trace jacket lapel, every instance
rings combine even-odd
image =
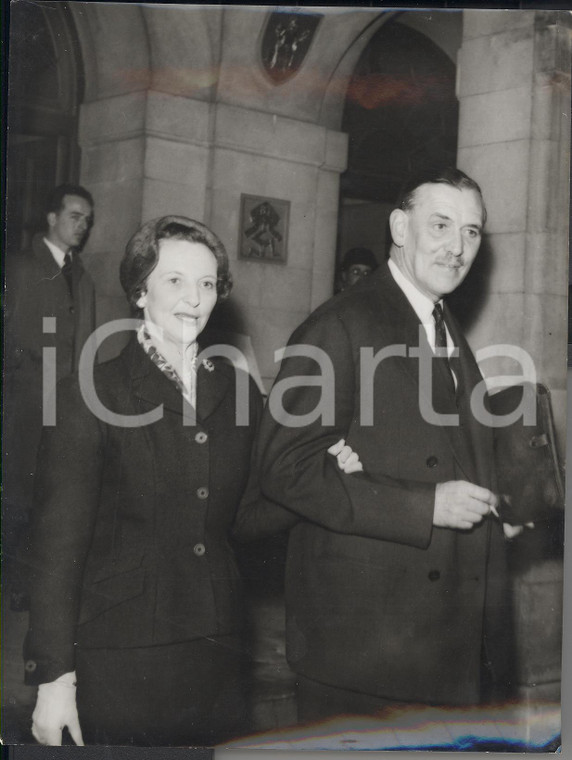
[[[131,391],[135,397],[144,401],[154,408],[161,405],[173,412],[182,415],[185,410],[193,410],[173,382],[153,363],[138,343],[137,339],[134,335],[123,353],[131,378]]]
[[[433,351],[427,339],[426,332],[415,311],[404,294],[395,281],[387,265],[386,272],[381,283],[382,291],[378,298],[380,313],[376,321],[380,324],[387,345],[406,345],[407,357],[400,361],[401,366],[414,380],[418,388],[420,384],[419,357],[415,355],[409,355],[410,349],[418,349],[423,353],[433,356]],[[432,402],[437,410],[443,414],[456,414],[457,410],[454,392],[447,371],[442,362],[432,362],[433,381],[432,396],[428,388],[422,387],[421,391],[427,402]]]
[[[411,348],[420,347],[420,350],[432,353],[425,331],[415,311],[404,294],[395,281],[386,263],[371,277],[372,285],[374,276],[377,281],[375,285],[379,291],[377,300],[379,311],[376,321],[383,333],[385,345],[396,345],[405,344],[408,352]],[[441,414],[454,415],[459,414],[455,395],[451,387],[450,379],[445,375],[447,371],[441,362],[432,362],[433,374],[433,397],[429,394],[428,390],[420,386],[419,357],[409,356],[395,360],[413,380],[418,390],[425,398],[426,402]],[[469,441],[459,426],[443,425],[441,428],[455,458],[468,480],[475,482],[480,468],[476,467],[472,448],[482,450],[481,440],[472,441],[475,432],[471,426]],[[463,365],[467,380],[466,389],[474,387],[475,381],[466,358],[467,354],[472,357],[469,347],[455,323],[451,336],[465,358]],[[447,309],[448,325],[454,323],[450,313]],[[468,420],[472,422],[472,415],[468,415]]]
[[[216,362],[210,360],[206,360],[199,363],[197,370],[197,414],[200,420],[206,420],[215,410],[223,400],[229,389],[230,379],[225,371],[225,368],[220,361]]]
[[[132,391],[135,397],[145,401],[153,407],[163,404],[166,409],[181,415],[185,412],[186,419],[192,419],[195,412],[176,386],[149,358],[134,336],[124,351],[124,355],[132,380]],[[229,385],[229,378],[219,363],[202,361],[197,368],[197,407],[196,414],[199,420],[206,420],[215,410],[227,393]]]
[[[375,299],[377,313],[373,315],[372,323],[378,326],[384,345],[405,345],[406,349],[419,346],[420,342],[426,350],[431,351],[425,332],[413,308],[395,281],[386,263],[371,277],[371,281],[377,277],[376,288],[378,292]],[[419,366],[418,359],[407,356],[396,360],[412,378],[417,386],[419,385]]]
[[[85,275],[85,271],[77,253],[73,255],[71,275],[72,273],[72,291],[75,298],[78,295],[81,281]]]
[[[32,245],[32,251],[37,263],[37,269],[40,279],[46,279],[53,280],[56,278],[60,278],[65,286],[60,268],[56,262],[50,250],[44,242],[42,234],[39,234],[34,237]]]
[[[66,292],[68,287],[63,275],[61,269],[54,259],[53,255],[45,243],[42,235],[36,235],[33,241],[32,249],[34,254],[41,277],[53,280],[57,278],[61,285],[65,286]],[[73,256],[71,273],[72,281],[72,290],[74,297],[78,296],[80,284],[85,275],[85,270],[79,256],[76,252]]]
[[[445,303],[444,314],[453,341],[459,350],[459,359],[455,368],[460,374],[459,380],[462,384],[463,394],[459,407],[464,430],[472,449],[472,460],[476,483],[490,488],[492,471],[492,429],[478,422],[470,408],[470,399],[476,385],[484,380],[472,352],[454,317]]]

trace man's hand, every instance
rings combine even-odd
[[[338,467],[346,474],[363,471],[363,466],[357,453],[353,451],[351,447],[345,444],[345,439],[341,439],[336,443],[329,447],[327,451],[337,459]]]
[[[524,528],[534,529],[535,525],[532,521],[523,525],[512,525],[508,523],[503,523],[503,532],[506,539],[511,540],[516,537],[520,535],[526,529]]]
[[[523,533],[525,528],[534,529],[535,525],[534,522],[528,522],[524,524],[511,524],[503,521],[503,532],[506,539],[511,540]],[[503,494],[501,497],[501,502],[504,501],[511,507],[512,501],[511,496],[507,494]],[[499,517],[498,513],[496,516]]]
[[[38,688],[37,702],[32,717],[32,733],[34,737],[40,744],[52,746],[61,746],[62,740],[62,729],[67,726],[71,736],[76,745],[84,746],[77,710],[76,701],[75,672],[65,674],[53,682],[41,684]]]
[[[499,498],[489,490],[466,481],[449,481],[437,484],[436,488],[433,524],[438,527],[443,527],[464,530],[468,530],[482,521],[483,518],[498,507]]]

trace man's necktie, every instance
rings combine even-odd
[[[435,323],[435,349],[441,349],[440,355],[435,357],[436,366],[440,365],[443,367],[450,382],[450,389],[455,393],[455,382],[449,361],[446,351],[447,347],[447,336],[443,312],[441,304],[437,303],[432,313]]]
[[[72,256],[70,252],[65,254],[64,262],[61,270],[63,275],[66,280],[70,295],[73,295],[72,288]]]
[[[436,356],[434,362],[436,367],[441,363],[449,382],[450,390],[454,395],[459,415],[459,426],[452,431],[453,435],[459,433],[458,445],[464,448],[469,460],[474,461],[474,449],[470,429],[467,423],[470,413],[468,399],[464,392],[459,357],[452,356],[450,360],[444,350],[443,357]],[[447,349],[447,335],[442,306],[436,303],[433,313],[435,323],[435,348]]]

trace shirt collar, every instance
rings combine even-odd
[[[44,236],[43,241],[46,244],[58,266],[61,268],[63,267],[66,254],[66,252],[61,249],[45,237]]]
[[[196,368],[198,347],[196,343],[192,348],[192,354],[190,358],[187,375],[183,378],[159,351],[155,346],[148,327],[144,321],[136,332],[137,339],[142,348],[154,364],[158,367],[161,372],[171,380],[182,394],[192,406],[196,406]]]
[[[422,324],[434,324],[433,313],[436,304],[427,296],[418,289],[410,280],[406,278],[397,265],[392,259],[389,259],[388,264],[392,275],[397,284],[403,292],[409,302],[419,318]],[[436,302],[442,304],[442,299]]]

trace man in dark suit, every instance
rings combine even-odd
[[[298,676],[299,719],[315,719],[343,713],[367,714],[394,703],[473,704],[500,694],[509,681],[510,614],[507,605],[503,526],[497,520],[492,431],[473,416],[468,399],[482,377],[470,348],[443,298],[461,285],[477,254],[487,213],[479,186],[462,172],[450,169],[411,182],[389,220],[393,242],[389,261],[364,280],[319,307],[293,335],[263,418],[258,443],[258,463],[263,494],[287,508],[246,501],[237,521],[237,535],[260,535],[289,524],[286,509],[292,516],[286,571],[287,659]],[[359,457],[364,471],[345,475],[327,451],[341,436]]]
[[[13,559],[19,537],[25,530],[31,505],[37,451],[45,412],[44,396],[48,396],[56,381],[76,370],[84,342],[95,328],[95,297],[93,281],[80,263],[79,252],[85,243],[93,222],[93,198],[82,186],[66,185],[57,186],[50,196],[46,208],[47,231],[34,236],[30,249],[21,253],[8,252],[6,259],[4,469],[4,557],[9,561]],[[18,572],[13,568],[13,608],[26,607],[25,591]]]

